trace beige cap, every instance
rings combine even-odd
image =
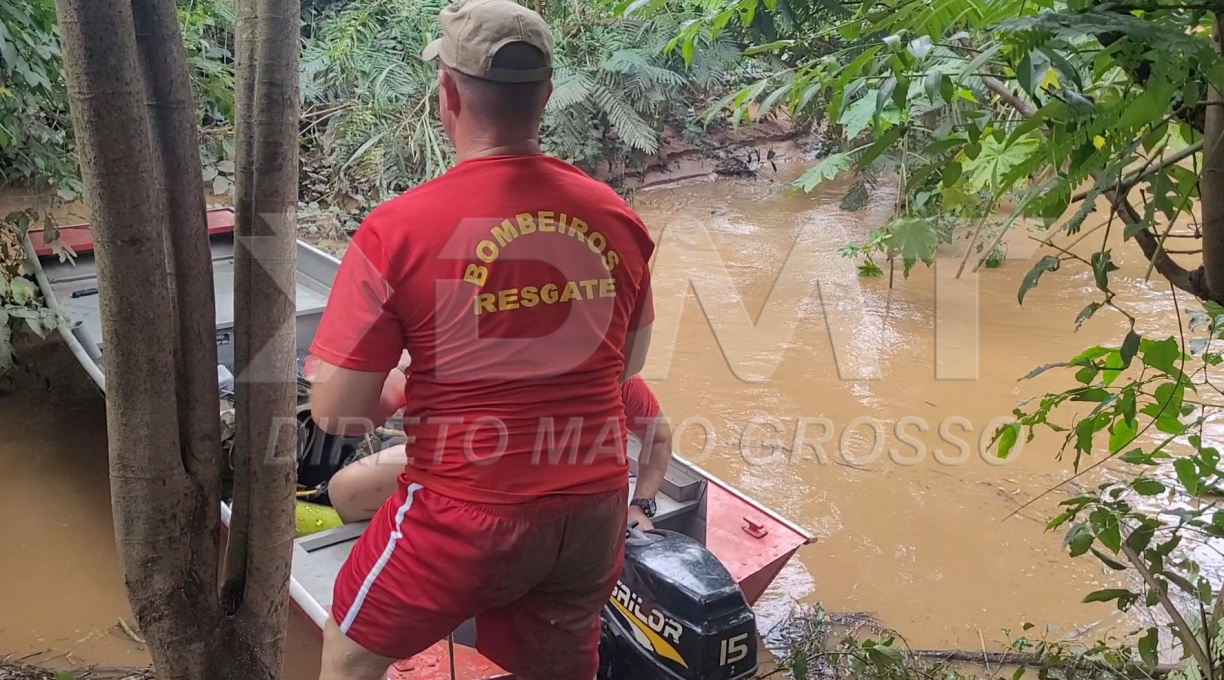
[[[442,35],[423,50],[422,58],[428,62],[438,57],[449,68],[480,79],[509,83],[537,82],[549,79],[551,75],[553,41],[548,26],[537,13],[511,0],[460,0],[441,10],[438,20]],[[515,42],[526,43],[540,49],[545,58],[546,67],[531,69],[493,68],[493,58],[502,47]]]

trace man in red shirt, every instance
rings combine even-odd
[[[612,190],[538,148],[539,125],[550,90],[552,39],[541,17],[510,0],[465,0],[441,11],[441,37],[425,48],[424,59],[439,61],[439,108],[443,126],[456,149],[456,167],[370,212],[344,256],[311,351],[320,360],[312,393],[313,417],[326,432],[363,433],[390,415],[396,391],[408,390],[404,418],[408,460],[395,493],[374,517],[338,576],[324,644],[322,680],[377,680],[395,660],[416,655],[474,616],[480,652],[524,680],[591,680],[597,669],[598,616],[620,572],[627,511],[627,467],[621,381],[641,369],[653,320],[648,265],[654,245],[642,222]],[[413,379],[387,377],[405,350],[411,357]]]
[[[327,488],[328,501],[346,523],[364,521],[373,517],[397,488],[400,472],[407,463],[408,454],[404,444],[388,448],[354,462],[336,472],[329,481]],[[637,375],[622,382],[622,399],[624,404],[627,429],[639,438],[641,448],[634,498],[653,502],[659,491],[671,459],[672,449],[671,429],[661,411],[657,398],[646,383]],[[652,529],[653,525],[646,509],[637,504],[629,507],[629,520],[645,531]]]

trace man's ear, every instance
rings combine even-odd
[[[459,88],[456,79],[445,69],[440,69],[438,79],[440,88],[443,95],[441,105],[453,115],[457,116],[461,108],[461,100],[459,94]]]

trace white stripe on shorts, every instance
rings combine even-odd
[[[415,493],[423,487],[415,483],[408,486],[405,500],[396,513],[393,529],[382,553],[366,578],[340,626],[341,633],[347,634],[355,621],[364,602],[378,577],[390,560],[398,542],[403,536],[401,529],[402,522],[407,512],[411,507]]]

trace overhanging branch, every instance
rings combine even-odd
[[[994,77],[983,75],[980,78],[987,89],[999,96],[1003,101],[1011,106],[1025,118],[1030,120],[1036,113],[1036,108],[1015,94],[1000,81]]]
[[[1202,280],[1202,268],[1188,270],[1169,257],[1156,235],[1145,227],[1138,230],[1134,236],[1136,242],[1158,273],[1168,279],[1173,286],[1198,297],[1203,298],[1208,295]],[[1109,200],[1116,206],[1119,217],[1129,226],[1142,223],[1142,218],[1131,204],[1124,193],[1117,190],[1108,193]]]

